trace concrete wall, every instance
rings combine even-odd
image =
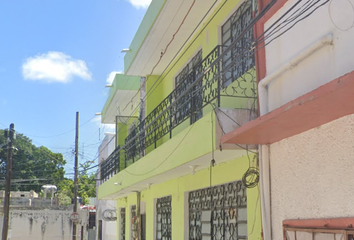
[[[114,137],[115,139],[115,134],[111,133],[105,133],[105,137],[102,142],[98,149],[99,151],[99,155],[98,162],[100,163],[104,160],[112,153],[115,148],[115,142]]]
[[[102,219],[102,213],[107,209],[116,210],[117,201],[115,200],[99,200],[97,206],[97,220],[102,220],[102,229],[102,240],[113,240],[117,239],[117,221],[107,221],[103,220]],[[96,229],[98,228],[98,224],[96,222]]]
[[[9,235],[8,233],[9,239],[20,240],[52,240],[56,239],[65,240],[72,240],[72,224],[70,217],[72,210],[67,210],[31,209],[11,209],[10,212]],[[84,234],[83,239],[88,240],[87,235],[88,215],[88,211],[79,211],[80,219],[77,225],[77,231],[78,235],[77,239],[81,239],[81,234]],[[3,216],[1,212],[0,221],[0,230],[2,233],[3,220]],[[81,232],[82,225],[84,228],[84,233]]]
[[[354,149],[354,135],[350,133],[354,127],[354,115],[350,115],[324,125],[293,137],[285,139],[270,146],[271,166],[271,184],[273,236],[273,240],[279,240],[283,239],[282,226],[282,221],[288,219],[306,219],[321,218],[352,217],[354,214],[354,209],[352,201],[352,194],[354,191],[354,176],[352,172]]]
[[[156,239],[156,199],[167,196],[171,196],[172,212],[171,216],[172,226],[172,239],[188,239],[189,225],[189,212],[188,193],[195,190],[210,187],[210,169],[204,169],[196,172],[194,175],[191,174],[173,179],[159,184],[152,184],[149,189],[141,191],[141,200],[142,212],[146,212],[146,239],[151,240]],[[249,166],[249,160],[247,156],[245,156],[223,163],[218,164],[212,168],[212,185],[214,186],[240,180]],[[247,189],[247,228],[243,229],[247,234],[248,239],[253,240],[258,240],[262,239],[262,235],[260,209],[260,200],[258,187]],[[126,197],[119,198],[117,202],[117,209],[126,208],[126,214],[125,231],[126,239],[131,239],[132,235],[131,212],[131,207],[137,204],[137,193],[132,193]],[[118,226],[118,236],[121,230]],[[254,156],[250,154],[251,160]],[[118,220],[120,224],[121,219]]]
[[[308,17],[296,25],[287,32],[266,47],[266,66],[267,76],[278,70],[281,66],[302,52],[308,47],[326,35],[333,34],[333,45],[327,46],[315,53],[274,80],[268,86],[268,102],[270,111],[328,82],[349,72],[353,71],[354,67],[354,48],[351,46],[354,41],[354,29],[352,26],[354,19],[354,12],[350,2],[354,5],[354,0],[334,0],[321,7]],[[290,0],[265,23],[265,30],[269,27],[297,2],[297,0]],[[305,3],[301,3],[294,9],[297,9]]]

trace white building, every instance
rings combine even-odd
[[[96,222],[97,236],[97,240],[113,240],[117,239],[117,221],[109,218],[105,218],[104,215],[116,213],[116,204],[117,204],[115,200],[98,200],[96,203]],[[105,133],[105,137],[102,142],[99,148],[99,165],[112,153],[115,148],[115,134],[111,133]],[[104,181],[101,176],[101,172],[97,172],[97,179],[101,179],[101,181]],[[97,180],[96,185],[97,190],[100,183],[99,183]],[[101,165],[99,169],[101,169]]]
[[[257,38],[264,36],[265,42],[260,41],[256,42],[256,49],[260,114],[259,118],[244,125],[222,138],[223,143],[252,144],[260,144],[261,195],[264,239],[280,240],[285,239],[353,239],[354,209],[351,199],[354,188],[354,176],[352,172],[354,149],[354,100],[354,0],[310,1],[278,0],[257,23]],[[259,1],[264,8],[274,0]]]

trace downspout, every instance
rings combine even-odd
[[[308,47],[303,51],[299,54],[281,66],[275,71],[271,73],[261,80],[258,85],[258,92],[260,108],[260,116],[267,114],[269,112],[268,91],[268,87],[269,83],[276,79],[283,74],[289,70],[297,66],[301,62],[308,57],[319,50],[328,45],[333,45],[333,34],[327,34]],[[263,237],[264,240],[271,240],[272,238],[271,195],[271,176],[270,153],[270,145],[262,145],[259,147],[260,161],[260,184],[261,206],[262,217]]]
[[[138,224],[137,229],[137,240],[140,240],[141,238],[141,221],[140,206],[141,198],[140,200],[141,194],[140,192],[136,192],[137,196],[137,226]]]
[[[301,62],[308,57],[319,50],[328,45],[333,45],[333,34],[327,34],[308,47],[303,51],[293,58],[282,65],[276,70],[268,75],[263,79],[259,82],[258,86],[260,106],[260,112],[261,116],[269,112],[268,95],[268,86],[270,82],[271,82],[289,70],[297,66]]]

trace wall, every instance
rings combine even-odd
[[[204,25],[210,21],[207,27],[195,33],[195,36],[190,39],[189,44],[180,52],[185,54],[179,54],[171,65],[170,69],[167,69],[166,74],[159,77],[159,84],[157,88],[147,100],[147,110],[146,114],[150,113],[174,88],[175,77],[200,49],[202,49],[202,57],[205,58],[217,45],[221,44],[220,30],[222,25],[228,18],[238,7],[241,1],[227,1],[220,1],[219,6],[210,17],[204,20]],[[187,120],[173,131],[173,136],[184,130],[188,126],[190,125],[188,120]],[[156,80],[157,76],[147,78],[147,92]],[[158,142],[161,144],[169,140],[169,136],[165,136],[162,141]],[[203,112],[204,116],[211,111],[210,106]],[[243,106],[249,105],[247,100],[240,103]],[[236,101],[232,98],[233,106],[234,108]]]
[[[288,219],[302,219],[323,218],[350,217],[354,216],[354,210],[351,198],[354,187],[353,183],[354,179],[352,172],[354,149],[354,137],[351,131],[354,127],[354,115],[350,115],[339,119],[306,132],[281,141],[270,146],[271,166],[271,181],[273,240],[279,240],[283,239],[282,232],[282,221]]]
[[[99,152],[98,163],[100,163],[108,157],[112,152],[115,148],[115,134],[111,133],[105,133],[105,136],[103,140],[98,149]]]
[[[147,232],[146,235],[148,240],[154,239],[156,219],[155,218],[155,208],[156,198],[172,195],[172,239],[187,239],[188,229],[188,192],[198,189],[205,188],[210,186],[210,173],[209,169],[197,171],[193,176],[192,174],[174,179],[160,184],[153,185],[148,189],[141,192],[141,204],[145,206],[147,226],[146,227]],[[249,165],[248,156],[243,157],[224,163],[216,165],[212,170],[212,185],[217,185],[229,182],[240,180],[247,169]],[[260,212],[260,201],[257,187],[247,189],[247,207],[248,229],[249,239],[262,239],[261,235]],[[137,196],[135,192],[127,197],[118,199],[117,204],[117,209],[124,207],[126,208],[126,239],[130,239],[131,232],[130,225],[131,214],[130,209],[132,205],[136,205],[137,201]]]
[[[9,239],[24,240],[54,240],[52,239],[68,240],[72,240],[72,223],[70,219],[71,210],[60,210],[38,209],[34,210],[26,209],[15,209],[11,208],[10,212],[9,235],[8,233]],[[84,239],[87,240],[87,231],[86,227],[88,223],[88,211],[80,211],[80,220],[77,225],[77,231],[78,235],[77,239],[81,239],[81,226],[84,226]],[[2,231],[3,221],[3,216],[1,212],[0,221],[0,231]]]
[[[98,220],[102,220],[102,230],[102,240],[116,240],[117,238],[117,221],[107,221],[103,220],[102,219],[102,212],[106,210],[107,209],[115,210],[116,208],[116,203],[118,203],[114,200],[99,200],[97,203],[96,229],[98,228],[98,224],[97,222]]]
[[[268,87],[269,105],[269,111],[273,110],[278,107],[324,84],[353,70],[354,54],[354,49],[352,46],[354,39],[354,27],[353,29],[354,13],[352,5],[354,0],[336,0],[326,4],[318,9],[308,17],[297,24],[287,32],[277,39],[276,39],[266,47],[266,70],[268,75],[280,68],[285,63],[296,56],[313,43],[319,40],[324,36],[328,34],[333,34],[333,45],[325,47],[312,55],[270,83]],[[297,0],[281,1],[286,2],[284,6],[273,15],[265,24],[265,30],[269,27],[297,2]],[[298,6],[305,4],[301,3]]]

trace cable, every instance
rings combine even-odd
[[[140,174],[135,174],[130,172],[125,169],[123,170],[126,172],[131,175],[136,176],[142,176],[148,174],[152,172],[158,168],[169,159],[172,154],[178,149],[181,144],[185,139],[189,133],[192,129],[194,125],[194,124],[190,126],[190,127],[183,138],[181,140],[171,152],[163,161],[154,168],[151,170],[147,172]]]
[[[248,27],[244,29],[243,33],[247,32],[250,27],[261,17],[265,14],[265,13],[275,2],[276,1],[272,1],[271,3],[264,8],[261,12],[251,23]],[[238,40],[242,38],[242,34],[240,34],[240,35],[233,45],[232,43],[229,47],[225,52],[219,56],[219,60],[228,52],[227,50],[229,50],[236,44]],[[308,14],[303,18],[299,20],[295,23],[288,29],[285,32],[281,33],[278,37],[285,33],[287,31],[297,23],[307,17],[311,15],[314,11],[320,7],[319,5],[317,8]],[[145,99],[149,97],[154,90],[155,90],[158,85],[157,84],[155,88],[151,87],[149,91],[145,98]],[[160,80],[159,84],[161,81],[166,75],[164,76],[165,69],[164,71],[161,75],[161,77],[154,82],[154,84],[158,82],[158,80]],[[253,106],[255,107],[255,102],[254,100]],[[296,19],[297,18],[292,17],[292,19]],[[305,11],[302,11],[302,15],[304,12]],[[321,6],[325,4],[324,2]],[[260,49],[258,48],[256,51],[257,51]],[[182,55],[186,52],[186,51],[185,51]],[[177,63],[179,60],[178,58]],[[187,50],[189,48],[185,49]],[[136,110],[135,108],[134,112]],[[189,47],[191,46],[190,44]]]
[[[179,31],[188,16],[194,5],[196,0],[193,0],[193,2],[189,8],[187,12],[179,26],[173,35],[172,38],[166,46],[164,51],[162,52],[160,57],[158,61],[152,69],[149,75],[153,75],[152,74],[154,70],[160,62],[162,58],[165,54],[168,48],[173,41],[175,36]],[[191,36],[199,26],[209,12],[218,0],[216,0],[212,6],[208,11],[207,13],[198,24],[196,28],[192,31],[191,35],[190,35],[177,53],[178,54],[183,47],[184,47],[186,43],[190,38]],[[143,100],[143,101],[146,100],[147,97],[146,97],[149,92],[154,86],[160,77],[159,76],[154,82],[147,93],[146,94],[144,99]],[[140,91],[141,87],[140,87],[137,92],[132,98],[130,102],[127,104],[123,110],[124,111],[127,107],[133,100],[137,95],[138,92]],[[163,71],[161,75],[160,76],[165,72],[168,67],[172,62],[175,59],[176,55],[175,55],[167,66]]]
[[[75,130],[76,129],[72,129],[70,130],[69,130],[65,132],[59,134],[48,136],[39,136],[27,134],[25,135],[27,136],[41,138],[50,138],[57,137],[63,135],[64,135],[71,132]],[[91,121],[91,120],[95,118],[95,116],[93,117],[87,121],[80,125],[78,126],[81,127],[85,125]]]

